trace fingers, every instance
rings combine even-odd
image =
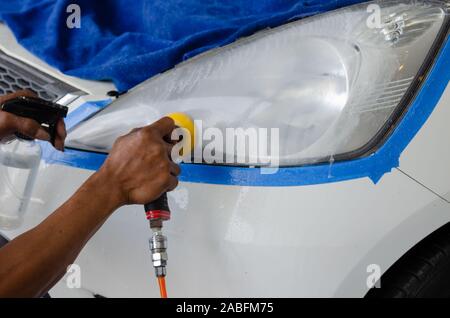
[[[170,162],[170,174],[168,178],[168,183],[166,192],[172,191],[178,186],[179,180],[178,182],[178,177],[181,171],[180,167],[176,164],[172,162]]]
[[[159,132],[161,137],[163,137],[171,134],[171,133],[176,127],[174,122],[174,120],[168,117],[164,117],[149,126],[146,127],[152,128]]]
[[[15,131],[20,133],[26,136],[34,139],[38,139],[46,141],[50,141],[50,136],[48,132],[36,121],[32,119],[21,117],[14,116],[10,118],[14,121]]]
[[[180,169],[179,165],[175,164],[174,162],[170,162],[170,174],[173,176],[178,177],[181,172],[181,167]]]
[[[167,153],[168,154],[170,159],[172,160],[171,153],[172,155],[172,151],[173,147],[175,146],[166,142],[164,142],[164,145],[166,149]]]
[[[173,176],[172,175],[169,179],[169,184],[167,188],[167,191],[165,192],[173,191],[178,185],[178,178],[177,178]]]
[[[129,133],[129,134],[133,134],[136,133],[142,129],[142,127],[136,127],[138,128],[133,128]]]
[[[171,155],[172,147],[179,141],[175,141],[171,139],[171,133],[176,127],[174,121],[168,117],[164,117],[150,125],[144,127],[140,127],[132,129],[129,133],[130,134],[136,133],[142,130],[146,132],[155,131],[161,136],[163,140],[166,145],[167,152]]]
[[[56,129],[55,144],[55,148],[61,151],[64,151],[64,144],[67,134],[64,121],[63,119],[60,119],[57,124]]]

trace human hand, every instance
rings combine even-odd
[[[165,141],[167,138],[176,127],[173,120],[167,117],[165,117],[148,126],[132,130],[130,133],[117,139],[106,161],[97,174],[103,181],[107,183],[110,190],[112,200],[116,200],[117,207],[127,204],[143,204],[154,201],[165,192],[173,190],[178,184],[178,176],[180,173],[180,167],[172,161],[170,156],[173,144]]]
[[[0,139],[10,136],[18,132],[33,139],[37,139],[46,141],[50,141],[50,135],[38,122],[32,119],[19,116],[0,110]],[[66,131],[64,121],[61,119],[58,123],[56,129],[55,144],[55,148],[61,151],[64,149],[64,143],[66,136]],[[22,90],[14,93],[3,96],[0,96],[0,105],[7,101],[21,96],[36,97],[34,93],[26,90]]]

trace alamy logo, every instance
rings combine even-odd
[[[367,8],[367,13],[371,13],[370,14],[366,21],[367,25],[370,29],[378,28],[378,29],[382,27],[381,16],[381,9],[379,5],[375,4],[369,4]]]
[[[70,4],[66,9],[66,13],[70,13],[66,20],[66,24],[69,29],[80,29],[81,27],[81,9],[79,5],[75,4]]]
[[[194,120],[196,128],[197,126],[196,146],[193,153],[194,163],[221,164],[259,166],[261,174],[273,174],[277,172],[279,167],[279,128],[265,128],[259,127],[241,128],[243,127],[221,129],[214,127],[203,128],[202,120]],[[192,146],[190,140],[192,139],[189,132],[183,128],[176,128],[171,135],[172,140],[183,140],[172,148],[171,158],[176,162],[182,162],[192,163],[191,152]]]
[[[380,288],[381,268],[378,264],[371,264],[369,265],[368,265],[366,270],[369,275],[366,280],[366,284],[369,289],[374,288]]]
[[[68,266],[67,271],[66,286],[71,289],[77,288],[81,288],[81,269],[79,265],[76,264],[72,264]]]

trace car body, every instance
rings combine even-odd
[[[173,215],[166,228],[169,244],[168,287],[170,296],[177,297],[362,297],[367,293],[372,274],[382,274],[413,246],[434,231],[450,221],[450,149],[448,145],[450,109],[450,87],[448,83],[431,115],[400,156],[399,166],[384,174],[376,184],[369,178],[352,178],[336,182],[285,186],[202,182],[183,179],[178,188],[168,195]],[[154,279],[148,247],[150,232],[141,206],[127,206],[119,209],[90,240],[75,262],[81,269],[81,288],[70,288],[67,275],[49,293],[55,297],[91,297],[98,295],[109,297],[158,297],[158,289]],[[68,198],[95,171],[62,164],[42,162],[24,224],[16,230],[1,232],[10,239],[38,224]],[[111,99],[107,92],[115,89],[111,83],[88,81],[66,76],[30,54],[17,43],[6,25],[0,25],[0,50],[7,55],[76,89],[63,100],[71,112],[89,101]]]

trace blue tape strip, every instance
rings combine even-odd
[[[53,164],[57,164],[90,170],[98,170],[106,159],[106,155],[98,153],[92,153],[78,150],[68,149],[66,148],[64,152],[56,151],[49,143],[45,142],[40,142],[41,147],[42,151],[42,158],[46,163]]]
[[[450,43],[448,36],[442,50],[427,78],[402,121],[398,125],[388,140],[379,150],[369,157],[331,164],[326,164],[298,167],[280,168],[276,174],[262,174],[259,168],[234,167],[197,164],[182,164],[182,173],[180,177],[180,181],[215,184],[251,186],[294,186],[318,184],[341,181],[365,177],[369,177],[376,184],[384,174],[399,166],[399,159],[400,155],[426,121],[436,106],[450,79]],[[44,143],[43,148],[44,158],[47,162],[67,165],[86,169],[95,170],[99,169],[107,155],[73,150],[67,150],[63,153],[55,151],[50,145]],[[91,108],[92,105],[83,105],[79,107]],[[76,121],[70,116],[67,121]],[[84,116],[76,116],[77,120]]]
[[[78,124],[88,119],[93,116],[112,102],[111,98],[106,100],[94,101],[90,101],[85,103],[70,113],[65,121],[66,129],[68,132]]]
[[[60,164],[80,168],[92,170],[98,170],[103,163],[106,157],[106,154],[92,153],[83,151],[68,149],[66,148],[64,152],[56,151],[48,142],[39,142],[42,150],[42,157],[45,162],[51,164]],[[90,118],[110,104],[112,102],[111,98],[106,100],[94,101],[86,102],[70,113],[65,120],[66,130],[69,131],[82,122]]]

